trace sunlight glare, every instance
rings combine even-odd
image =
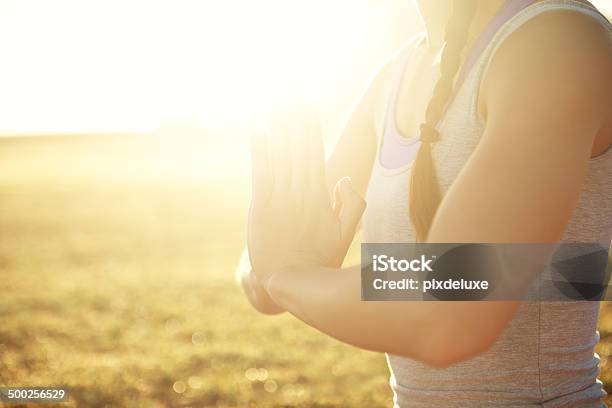
[[[0,51],[8,63],[0,67],[0,110],[4,112],[0,125],[0,133],[34,133],[143,131],[153,129],[168,121],[194,121],[204,127],[246,124],[288,97],[298,95],[317,102],[321,101],[345,67],[346,55],[357,49],[368,28],[367,20],[371,5],[367,0],[308,1],[288,0],[171,1],[113,0],[103,2],[64,0],[53,2],[27,0],[5,2],[0,17]]]

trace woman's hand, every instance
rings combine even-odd
[[[323,146],[318,121],[314,113],[303,111],[298,115],[285,115],[283,119],[271,121],[267,134],[258,134],[252,139],[253,191],[248,230],[248,247],[251,264],[259,280],[264,286],[271,275],[277,271],[293,265],[315,265],[333,267],[340,267],[353,238],[357,225],[365,208],[365,202],[353,189],[349,178],[344,178],[337,182],[333,195],[333,204],[326,186]]]

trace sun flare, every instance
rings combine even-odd
[[[0,109],[3,113],[0,123],[0,133],[64,133],[154,130],[164,123],[187,122],[206,127],[244,125],[275,105],[276,101],[299,96],[321,104],[331,99],[330,93],[338,93],[338,79],[348,68],[349,60],[371,35],[368,20],[376,6],[365,0],[322,1],[239,0],[223,1],[116,1],[98,2],[63,0],[53,2],[31,1],[3,1],[0,17],[0,51],[7,62],[0,69]],[[363,75],[360,70],[351,69],[352,75]]]

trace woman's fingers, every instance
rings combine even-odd
[[[273,182],[272,195],[279,200],[286,200],[288,195],[291,182],[291,154],[290,141],[286,122],[283,115],[275,115],[269,122],[268,126],[270,134],[271,152],[271,165],[273,177]]]
[[[343,244],[348,247],[352,241],[357,227],[366,206],[366,202],[353,188],[351,181],[349,177],[345,177],[336,184],[334,191],[335,202],[334,203],[334,211],[337,215],[340,223],[341,240]]]
[[[303,206],[308,194],[308,178],[310,162],[308,149],[309,145],[309,140],[312,136],[305,106],[296,105],[289,113],[288,118],[290,122],[289,126],[291,142],[291,160],[292,164],[291,169],[292,173],[291,188],[291,193],[295,202]]]
[[[318,115],[315,109],[302,104],[292,104],[275,115],[270,121],[269,126],[271,137],[271,165],[273,176],[272,201],[285,208],[287,202],[291,202],[293,212],[300,212],[305,208],[309,208],[323,200],[329,206],[329,197],[326,184],[324,166],[324,154]]]
[[[269,159],[268,144],[266,133],[261,132],[256,132],[251,139],[252,173],[252,198],[254,206],[258,207],[267,203],[270,195],[272,184]]]
[[[325,175],[325,155],[318,114],[314,109],[310,109],[306,114],[305,125],[308,136],[308,146],[307,144],[309,166],[308,167],[308,190],[317,194],[323,194],[329,201],[329,194],[327,190],[327,185]]]

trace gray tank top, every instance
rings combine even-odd
[[[393,355],[387,355],[396,407],[476,407],[493,406],[516,407],[602,407],[605,394],[601,382],[597,381],[599,357],[593,351],[600,338],[596,330],[599,302],[525,302],[494,345],[486,352],[445,369],[435,369],[416,361]],[[480,83],[495,52],[509,35],[528,20],[544,12],[568,8],[585,14],[612,31],[610,23],[595,10],[586,4],[569,0],[543,0],[522,10],[500,28],[468,74],[438,126],[443,139],[434,145],[433,156],[443,192],[447,190],[476,147],[486,125],[477,111],[476,100]],[[388,109],[389,95],[395,97],[394,84],[391,80],[377,105],[376,128],[379,146],[366,198],[368,204],[364,217],[364,238],[366,242],[416,242],[415,233],[408,216],[408,183],[410,164],[393,169],[382,166],[379,159],[380,145],[384,140],[389,120]],[[612,148],[592,160],[577,206],[561,242],[598,242],[609,248],[612,234]],[[412,41],[409,47],[420,43]],[[396,63],[400,70],[404,64]],[[400,55],[411,51],[406,49]]]

